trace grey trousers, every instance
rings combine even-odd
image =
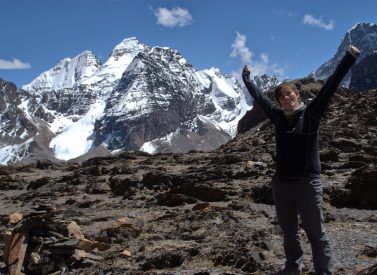
[[[286,258],[285,270],[293,274],[298,273],[303,254],[299,235],[298,216],[299,215],[303,226],[311,245],[313,258],[314,268],[317,274],[332,274],[330,270],[331,266],[331,254],[329,241],[325,233],[322,208],[323,200],[323,188],[320,176],[314,175],[315,176],[299,178],[291,181],[282,181],[275,175],[272,180],[272,190],[278,221],[283,233],[284,243],[284,247]]]

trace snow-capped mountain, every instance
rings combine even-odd
[[[42,153],[44,158],[66,160],[79,157],[99,146],[115,151],[120,149],[133,150],[142,150],[152,153],[165,151],[186,152],[193,149],[206,150],[217,148],[235,135],[238,120],[252,107],[250,97],[234,76],[222,74],[218,69],[196,70],[178,51],[165,47],[152,47],[144,45],[135,38],[129,38],[124,40],[113,49],[106,62],[101,64],[92,52],[86,51],[75,57],[64,59],[51,69],[43,73],[17,93],[23,96],[12,105],[21,115],[28,118],[32,134],[22,134],[26,139],[12,138],[2,143],[3,152],[10,155],[8,145],[18,145],[23,150],[12,147],[12,154],[28,160],[38,158],[37,151]],[[18,133],[24,131],[21,125],[4,123]],[[3,163],[22,159],[20,158],[3,158]],[[267,83],[269,78],[265,77],[263,81]]]
[[[48,122],[51,130],[55,136],[50,144],[57,158],[66,160],[80,155],[85,153],[90,149],[93,141],[88,137],[92,135],[95,121],[100,118],[103,113],[109,92],[116,86],[124,71],[138,52],[145,47],[135,38],[128,38],[119,43],[112,51],[107,61],[101,65],[93,53],[86,51],[73,58],[67,58],[61,61],[54,68],[43,73],[29,84],[24,86],[23,88],[33,94],[39,95],[41,104],[49,110],[52,117]],[[71,140],[75,140],[74,144]]]
[[[349,45],[353,45],[359,48],[361,52],[356,64],[351,71],[345,78],[343,84],[348,87],[352,88],[354,87],[350,87],[350,82],[353,71],[358,65],[361,62],[365,59],[369,58],[377,49],[377,25],[372,23],[358,23],[349,30],[345,35],[334,57],[329,60],[319,67],[315,72],[314,77],[318,79],[327,79],[332,73],[343,56]]]
[[[198,125],[208,125],[206,119],[216,126],[220,134],[228,139],[235,134],[236,126],[239,119],[250,107],[245,101],[243,92],[238,83],[233,78],[222,75],[217,69],[198,71],[177,52],[168,48],[154,47],[139,53],[133,60],[123,75],[118,85],[109,96],[104,115],[96,124],[96,145],[105,143],[111,151],[118,148],[133,149],[139,149],[146,142],[158,139],[165,140],[168,135],[175,135],[184,130],[194,133],[199,133],[203,128]],[[202,131],[202,135],[210,142],[211,138]],[[203,118],[200,124],[196,123],[200,114]],[[142,148],[150,148],[151,144]],[[156,147],[153,151],[160,151]]]

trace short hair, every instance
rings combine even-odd
[[[276,101],[280,104],[279,99],[281,96],[283,92],[292,90],[297,93],[299,92],[295,85],[285,82],[276,87],[274,91],[274,96]]]

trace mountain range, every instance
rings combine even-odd
[[[236,136],[238,122],[252,107],[252,99],[235,76],[225,74],[216,68],[201,70],[194,68],[178,51],[165,47],[153,47],[145,45],[133,37],[125,39],[112,50],[107,60],[102,64],[93,52],[85,51],[72,58],[66,58],[20,89],[10,82],[0,79],[0,163],[5,164],[16,162],[34,162],[39,159],[47,159],[52,161],[81,160],[94,156],[115,154],[120,151],[139,150],[152,154],[167,152],[187,152],[191,150],[212,151]],[[329,76],[349,44],[353,44],[363,50],[361,55],[344,84],[353,89],[362,90],[369,89],[377,86],[375,75],[377,43],[377,25],[369,23],[359,23],[347,32],[334,57],[322,65],[313,75],[318,79],[324,79]],[[254,82],[266,92],[280,83],[276,76],[254,76]]]

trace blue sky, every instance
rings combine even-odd
[[[0,78],[14,82],[19,86],[27,84],[44,71],[49,69],[64,57],[73,57],[85,50],[91,50],[104,62],[113,48],[125,38],[135,36],[144,44],[152,46],[167,46],[177,50],[195,67],[199,69],[218,67],[225,73],[238,72],[244,63],[250,64],[254,73],[276,74],[281,78],[295,78],[302,77],[313,71],[334,55],[345,33],[358,22],[366,22],[377,23],[377,0],[291,0],[265,0],[261,1],[249,0],[119,0],[0,0]]]

